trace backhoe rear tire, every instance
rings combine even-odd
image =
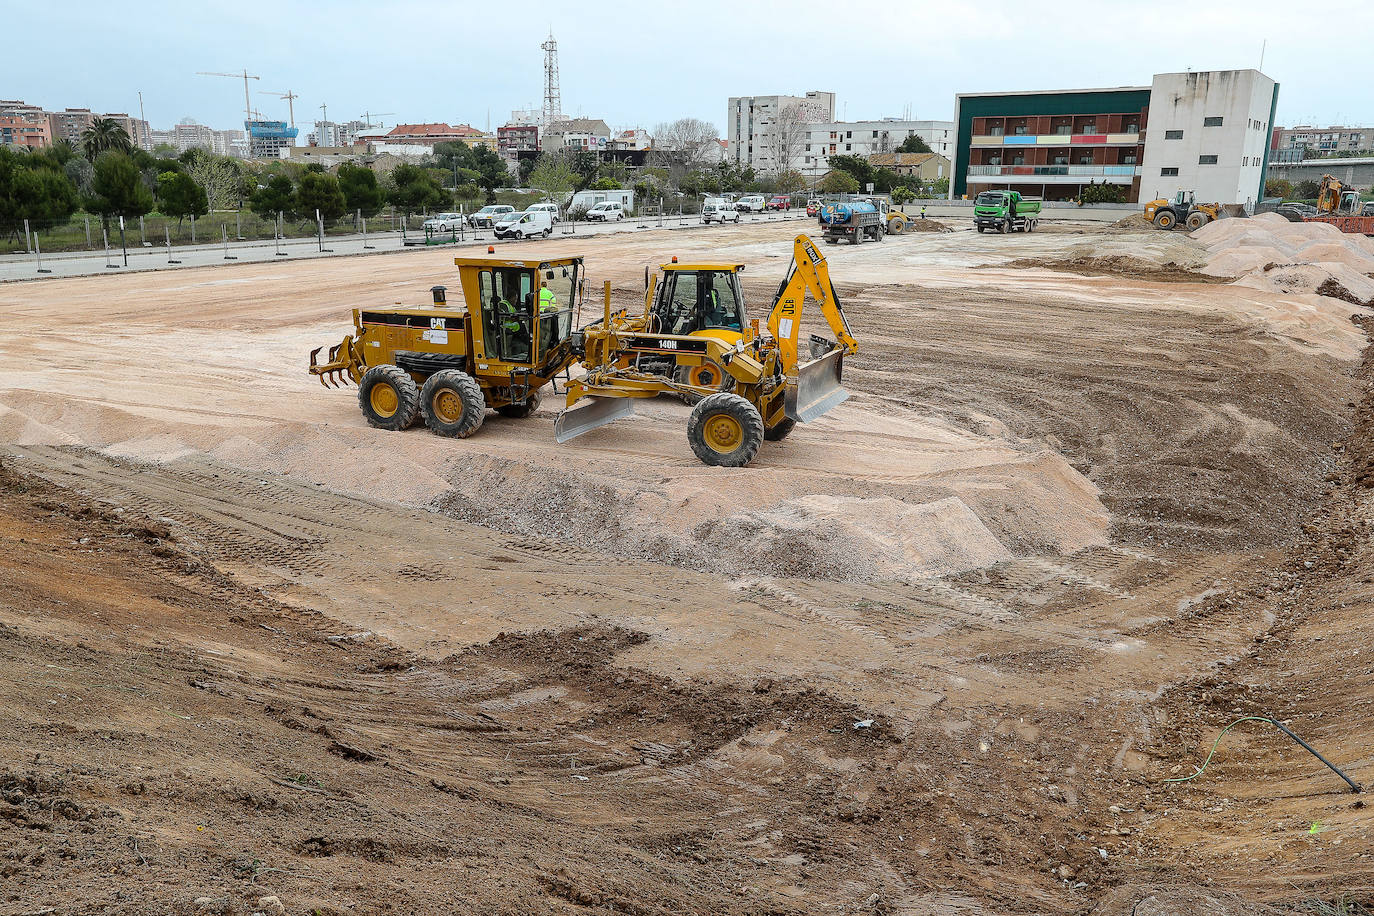
[[[726,467],[743,467],[753,460],[764,438],[764,427],[762,417],[755,406],[742,396],[726,392],[720,392],[705,397],[692,411],[688,424],[688,441],[697,457],[707,465]]]
[[[420,411],[420,392],[414,380],[406,371],[395,365],[384,364],[370,367],[360,379],[358,397],[360,406],[369,425],[375,428],[397,431],[404,430],[413,424]]]
[[[773,427],[765,430],[764,436],[766,441],[780,441],[786,438],[796,425],[796,420],[786,416],[784,419]]]
[[[485,418],[486,404],[481,387],[473,377],[458,369],[443,369],[430,376],[420,392],[421,407],[426,424],[437,435],[455,438],[466,438],[479,430]]]
[[[515,419],[524,419],[532,415],[538,408],[541,399],[537,391],[531,392],[524,403],[504,405],[496,408],[498,414],[503,417]]]

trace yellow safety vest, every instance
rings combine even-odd
[[[555,311],[558,309],[555,294],[546,287],[541,287],[539,296],[540,308],[540,312],[551,311]]]

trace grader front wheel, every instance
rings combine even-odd
[[[420,393],[412,377],[398,366],[384,364],[369,368],[360,380],[358,396],[360,406],[369,425],[377,428],[395,431],[404,430],[414,423],[420,411]]]
[[[729,392],[718,392],[702,399],[693,410],[688,422],[688,440],[695,454],[705,464],[724,467],[743,467],[755,457],[764,437],[763,419],[756,407],[743,397]]]

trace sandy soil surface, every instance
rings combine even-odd
[[[351,393],[322,389],[303,372],[305,351],[343,336],[351,307],[422,300],[431,284],[457,285],[447,252],[54,281],[0,288],[0,434],[17,470],[0,493],[0,649],[10,670],[0,689],[16,720],[0,732],[0,833],[9,840],[0,901],[14,912],[251,912],[278,895],[289,912],[1127,913],[1147,898],[1244,910],[1370,887],[1368,826],[1328,773],[1269,734],[1242,734],[1199,780],[1176,787],[1160,781],[1190,769],[1233,709],[1270,708],[1367,776],[1363,563],[1366,453],[1350,426],[1364,399],[1364,332],[1339,298],[1238,285],[1063,272],[1060,262],[1126,256],[1192,271],[1209,253],[1184,234],[1067,227],[1022,237],[933,232],[825,250],[862,350],[846,364],[852,400],[736,471],[699,466],[685,443],[686,406],[665,400],[563,447],[552,442],[555,395],[528,421],[492,419],[468,441],[367,429]],[[620,304],[634,303],[645,263],[704,254],[747,261],[746,294],[758,314],[787,267],[791,226],[761,226],[672,237],[659,233],[581,242],[595,285],[610,279]],[[1328,699],[1326,658],[1346,659]],[[556,240],[519,250],[563,251]]]

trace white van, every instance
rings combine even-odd
[[[625,218],[626,214],[624,204],[614,201],[601,201],[588,210],[585,218],[590,221],[617,221]]]
[[[550,216],[551,220],[556,225],[559,221],[559,209],[557,205],[553,203],[537,203],[526,208],[526,212],[535,211],[547,212]]]
[[[749,195],[740,198],[736,204],[738,211],[759,213],[764,211],[766,204],[765,198],[761,195]]]
[[[499,238],[517,238],[526,239],[538,235],[546,237],[552,233],[552,220],[548,211],[531,209],[519,214],[519,218],[507,224],[497,227],[494,234]]]
[[[701,214],[701,220],[704,225],[714,222],[733,222],[738,223],[740,219],[739,213],[734,204],[729,202],[722,198],[706,198],[703,203]]]

